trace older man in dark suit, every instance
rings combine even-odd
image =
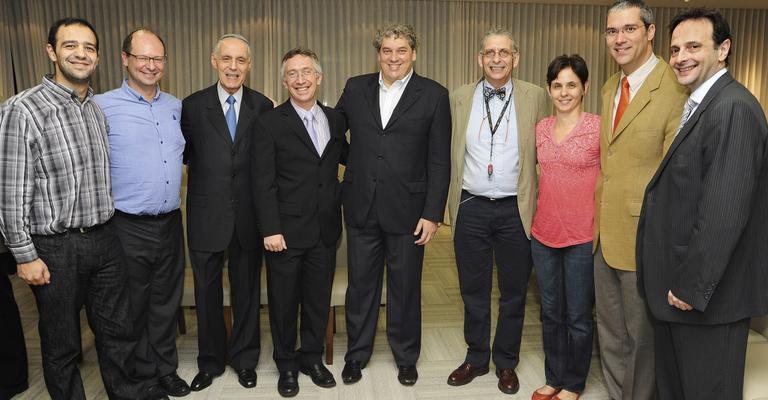
[[[181,127],[186,143],[184,158],[188,165],[187,234],[194,277],[196,310],[198,321],[198,373],[191,383],[191,390],[198,391],[209,386],[215,376],[223,374],[227,359],[237,373],[240,384],[247,388],[255,386],[257,377],[255,371],[260,352],[259,321],[260,271],[262,252],[251,188],[251,175],[250,152],[253,123],[258,115],[273,108],[272,102],[263,95],[244,86],[244,82],[251,65],[251,51],[247,40],[240,35],[226,34],[219,39],[211,56],[211,62],[219,77],[218,83],[184,98],[182,105]],[[225,254],[228,258],[229,275],[233,316],[233,327],[229,344],[226,338],[223,315],[222,273]]]
[[[387,330],[389,342],[398,368],[398,379],[402,385],[415,385],[418,376],[415,364],[419,356],[421,344],[421,273],[425,244],[431,239],[443,217],[450,175],[451,116],[447,89],[436,82],[413,73],[413,64],[416,59],[417,38],[411,26],[392,25],[379,30],[374,41],[381,72],[349,78],[337,106],[345,115],[350,131],[350,149],[343,184],[344,215],[348,230],[349,285],[346,296],[346,316],[348,336],[348,348],[342,377],[345,383],[357,382],[372,353],[385,263],[387,267]]]
[[[345,120],[340,113],[317,102],[318,87],[322,81],[322,70],[316,54],[308,49],[296,48],[287,52],[282,59],[283,86],[289,91],[290,99],[261,117],[257,124],[252,149],[253,161],[254,193],[266,254],[270,324],[274,346],[274,358],[279,371],[278,392],[285,397],[295,396],[299,390],[297,375],[299,371],[310,376],[313,382],[320,387],[335,387],[334,377],[321,361],[335,266],[336,246],[341,233],[340,185],[338,181],[338,167],[347,148]],[[301,304],[300,326],[301,348],[296,350],[297,315]]]
[[[768,313],[768,240],[768,170],[767,155],[768,125],[763,111],[754,96],[731,76],[726,68],[732,41],[728,24],[717,11],[693,8],[673,17],[670,61],[679,82],[691,90],[678,132],[660,166],[646,189],[637,238],[638,285],[654,317],[656,370],[658,390],[661,399],[734,399],[742,397],[746,344],[750,317]]]

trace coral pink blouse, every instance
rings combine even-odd
[[[580,122],[557,144],[554,137],[555,116],[542,119],[536,126],[536,139],[537,157],[540,170],[537,206],[532,225],[532,235],[544,245],[555,248],[560,248],[590,242],[593,238],[594,202],[595,185],[600,166],[599,143],[600,117],[590,113],[583,113]]]

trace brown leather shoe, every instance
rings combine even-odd
[[[499,390],[506,394],[514,394],[518,392],[519,388],[519,381],[514,369],[510,368],[496,368],[496,374],[499,379],[498,386]]]
[[[466,362],[462,364],[450,374],[448,378],[447,383],[452,386],[460,386],[465,385],[471,382],[475,377],[480,376],[487,374],[489,370],[487,366],[483,368],[477,368],[473,366]]]

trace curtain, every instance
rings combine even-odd
[[[565,53],[579,53],[588,61],[591,87],[585,99],[586,111],[598,112],[600,86],[617,68],[607,51],[602,35],[608,6],[594,5],[528,4],[510,0],[488,1],[458,0],[191,0],[7,0],[0,24],[3,28],[0,49],[7,61],[0,66],[0,96],[13,95],[12,75],[17,80],[19,90],[39,84],[42,74],[50,72],[52,67],[44,52],[47,30],[54,20],[67,16],[80,16],[93,23],[100,37],[100,63],[92,83],[98,93],[120,86],[123,73],[120,63],[120,47],[124,36],[136,27],[145,26],[157,31],[166,41],[169,60],[161,88],[180,98],[214,83],[216,76],[210,65],[210,54],[217,37],[226,32],[240,33],[250,39],[254,62],[246,84],[279,102],[287,98],[279,75],[281,55],[290,48],[301,45],[316,50],[325,72],[319,100],[331,106],[335,104],[348,77],[377,70],[375,51],[371,43],[376,28],[389,22],[404,22],[413,25],[420,39],[415,69],[418,73],[436,80],[451,89],[479,78],[481,74],[476,58],[480,37],[492,26],[506,27],[515,33],[521,49],[520,63],[515,72],[516,77],[544,87],[546,67],[554,56]],[[734,37],[730,69],[734,76],[752,91],[765,109],[768,102],[768,68],[761,67],[768,54],[768,10],[722,9],[731,26]],[[668,59],[669,35],[667,24],[680,8],[655,8],[657,30],[653,50],[664,59]]]

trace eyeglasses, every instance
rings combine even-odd
[[[607,28],[602,34],[607,38],[615,38],[618,34],[620,32],[626,35],[631,35],[638,31],[641,27],[645,27],[645,25],[637,26],[639,25],[626,25],[618,29],[614,28]]]
[[[162,66],[167,63],[167,56],[151,57],[143,55],[137,55],[127,52],[126,53],[127,55],[135,58],[139,63],[143,64],[147,64],[151,62],[158,66]]]
[[[305,69],[297,70],[290,70],[285,72],[285,75],[288,80],[296,80],[300,76],[305,79],[309,78],[311,76],[316,72],[314,69],[310,68],[303,68]]]
[[[511,55],[515,55],[518,53],[515,51],[511,51],[507,49],[488,49],[480,52],[481,55],[486,58],[491,59],[497,56],[502,59],[510,57]]]

